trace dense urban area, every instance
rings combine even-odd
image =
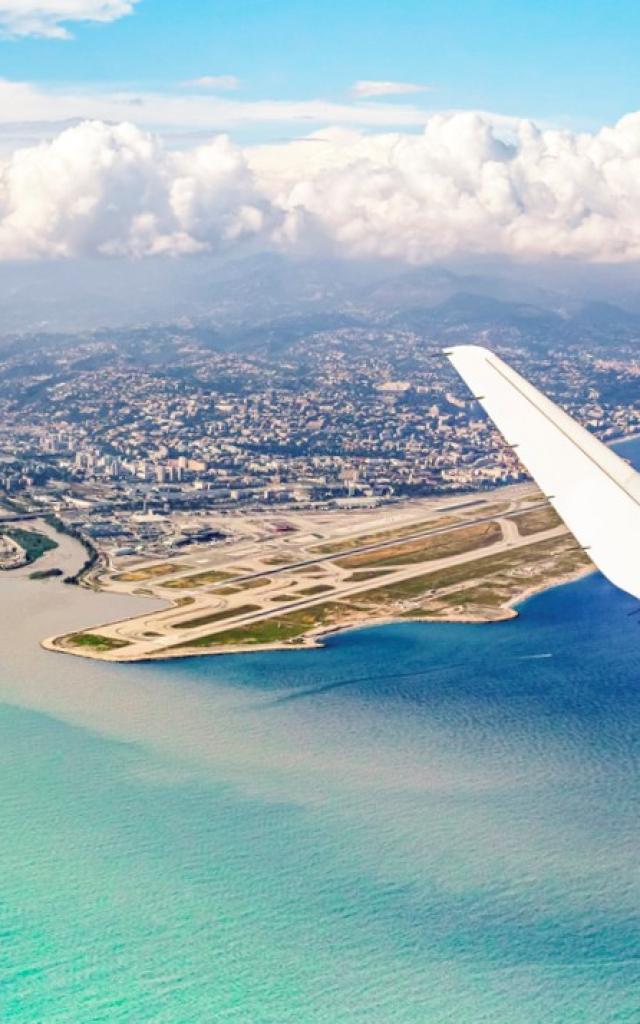
[[[434,310],[397,312],[348,309],[348,313],[273,317],[260,324],[222,330],[215,319],[65,334],[39,332],[4,338],[0,345],[0,492],[14,509],[55,513],[70,527],[117,553],[155,542],[166,547],[181,544],[181,535],[166,526],[171,513],[194,513],[187,535],[210,538],[197,512],[280,507],[363,506],[406,498],[489,488],[524,479],[515,452],[506,448],[441,353],[443,346],[470,341],[488,345],[511,362],[599,436],[611,440],[634,432],[640,423],[636,317],[622,323],[600,313],[580,322],[509,304],[460,295]]]

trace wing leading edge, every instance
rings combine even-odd
[[[594,563],[610,581],[623,590],[640,599],[640,474],[489,350],[469,345],[446,350],[448,358],[509,444],[517,448],[517,455],[581,545],[587,548]]]

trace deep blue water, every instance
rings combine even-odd
[[[7,584],[1,594],[5,643],[0,654],[0,1021],[4,1024],[489,1024],[637,1024],[640,1020],[640,781],[639,777],[640,633],[634,602],[595,576],[527,601],[520,620],[490,626],[405,624],[344,634],[322,651],[274,653],[117,668],[43,653],[34,641],[46,632],[48,593],[70,600],[69,588],[35,591]],[[639,444],[625,446],[624,455],[637,458]]]
[[[635,603],[595,576],[530,600],[518,621],[487,626],[412,624],[358,631],[333,639],[325,651],[273,653],[118,669],[44,655],[27,671],[10,664],[0,692],[0,760],[3,788],[0,840],[0,1019],[36,1024],[103,1022],[299,1024],[406,1024],[636,1024],[640,1019],[640,925],[639,816],[640,628],[629,614]]]

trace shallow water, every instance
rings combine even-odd
[[[1,1019],[25,1024],[86,1022],[304,1022],[558,1024],[638,1021],[640,1014],[640,920],[638,736],[640,629],[626,613],[635,605],[596,576],[529,601],[519,621],[489,626],[411,624],[354,632],[332,640],[327,649],[118,667],[45,654],[29,643],[4,653],[0,691],[0,753],[4,795],[0,836]]]
[[[38,638],[134,612],[145,604],[14,577],[0,580],[4,643],[0,655],[0,1020],[20,1024],[356,1024],[636,1024],[640,1019],[640,779],[640,634],[633,602],[596,575],[528,601],[519,620],[490,626],[410,624],[358,631],[331,639],[325,651],[273,653],[117,667],[44,653]],[[623,451],[636,459],[640,442]]]

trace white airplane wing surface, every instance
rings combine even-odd
[[[603,444],[498,357],[485,348],[469,345],[445,350],[448,358],[509,444],[516,448],[518,456],[580,544],[587,549],[593,562],[610,581],[623,590],[640,598],[640,475],[625,461]]]

